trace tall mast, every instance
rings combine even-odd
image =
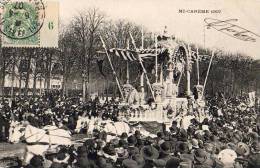
[[[126,74],[126,83],[129,84],[129,63],[127,60]],[[129,39],[127,39],[127,49],[130,49],[129,43]]]
[[[155,72],[156,84],[158,81],[158,58],[157,51],[158,47],[156,34],[154,34],[155,46]]]
[[[197,55],[196,60],[197,74],[197,85],[199,85],[200,80],[199,67],[199,53],[198,46],[196,52]]]

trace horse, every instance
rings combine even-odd
[[[25,163],[29,163],[29,162],[34,155],[43,155],[46,151],[55,149],[60,145],[70,146],[72,144],[70,131],[58,128],[59,127],[49,125],[42,128],[43,129],[37,128],[29,124],[22,124],[18,122],[11,122],[9,142],[14,143],[18,143],[22,141],[23,140],[27,143],[25,151],[24,160]]]
[[[124,132],[129,133],[130,131],[130,127],[127,123],[122,121],[116,122],[114,122],[110,120],[103,120],[99,118],[93,118],[89,119],[88,117],[80,117],[77,122],[77,126],[76,127],[75,132],[79,133],[81,129],[87,129],[87,134],[92,134],[95,129],[99,130],[100,131],[104,131],[108,133],[109,134],[111,134],[119,136]]]
[[[21,141],[21,137],[23,137],[24,136],[25,126],[21,123],[17,121],[11,121],[9,131],[9,137],[8,141],[11,143],[19,143]]]

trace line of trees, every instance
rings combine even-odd
[[[72,18],[68,25],[60,25],[59,44],[59,49],[43,49],[39,48],[33,49],[26,49],[4,48],[2,50],[0,60],[0,85],[2,89],[5,82],[5,75],[14,73],[12,67],[19,68],[18,61],[24,58],[30,63],[26,71],[20,71],[15,75],[19,77],[20,82],[25,80],[25,87],[24,91],[26,95],[28,91],[28,84],[29,78],[33,78],[33,93],[36,94],[36,82],[37,78],[44,79],[46,90],[50,89],[50,81],[53,74],[51,69],[53,60],[59,61],[63,69],[58,72],[63,78],[62,91],[68,96],[69,90],[73,88],[73,81],[79,83],[81,88],[86,87],[86,94],[91,92],[90,86],[94,86],[97,88],[102,88],[103,93],[114,87],[112,92],[116,92],[116,85],[113,79],[112,73],[108,63],[104,60],[103,67],[103,71],[107,77],[101,76],[96,62],[102,57],[96,52],[104,50],[99,37],[102,36],[108,48],[125,48],[129,47],[133,49],[130,41],[129,32],[133,34],[137,46],[140,47],[142,43],[142,30],[144,35],[144,49],[152,45],[154,41],[152,33],[141,26],[127,20],[111,20],[103,12],[96,8],[92,8],[80,12]],[[225,53],[223,50],[214,60],[210,73],[206,90],[206,94],[214,94],[214,92],[219,91],[234,95],[239,94],[243,91],[249,91],[253,88],[257,88],[257,84],[253,87],[253,82],[257,83],[255,74],[252,69],[254,61],[249,57],[240,53]],[[126,62],[123,60],[112,58],[113,65],[122,84],[126,79]],[[138,65],[134,64],[130,64],[130,80],[135,86],[139,86],[139,78],[141,74],[138,70]],[[202,84],[205,77],[208,64],[208,62],[200,62],[200,73],[201,79],[200,83]],[[199,53],[202,55],[211,55],[210,50],[199,47]],[[192,72],[192,84],[197,84],[196,73],[196,67]],[[196,50],[195,45],[191,44],[191,49]],[[181,86],[185,86],[185,81],[182,81]],[[40,64],[44,61],[44,65]]]

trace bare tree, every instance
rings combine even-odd
[[[90,81],[90,76],[91,62],[94,58],[96,43],[98,43],[98,33],[101,26],[105,18],[104,14],[99,11],[98,9],[94,8],[92,9],[88,9],[86,13],[85,12],[81,12],[76,16],[72,22],[72,26],[77,39],[78,39],[81,55],[81,63],[83,90],[83,99],[85,99],[86,93],[85,94],[86,84],[87,81],[87,85]]]

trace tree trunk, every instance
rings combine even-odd
[[[33,79],[33,96],[37,95],[36,94],[36,86],[37,78],[37,74],[34,74]]]
[[[47,84],[46,88],[47,86],[47,91],[51,90],[50,89],[50,86],[51,82],[50,84],[51,76],[51,72],[52,60],[52,56],[53,56],[52,52],[49,52],[47,55],[48,69],[47,75],[47,79],[46,83],[47,81],[46,85]]]
[[[22,90],[22,86],[21,88],[22,82],[22,75],[24,74],[20,73],[19,78],[19,96],[21,96]]]
[[[0,48],[0,53],[1,57],[0,58],[2,61],[1,77],[0,86],[0,94],[2,97],[4,101],[4,89],[5,81],[6,71],[5,73],[6,65],[6,60],[3,53],[3,48]]]
[[[14,87],[15,73],[15,69],[16,59],[16,55],[18,52],[17,48],[16,51],[16,53],[13,53],[12,68],[12,72],[11,87],[11,99],[13,99],[15,95],[14,92]]]
[[[32,53],[29,53],[29,58],[28,62],[29,62],[28,68],[26,73],[25,86],[25,95],[27,96],[28,95],[28,91],[29,85],[30,77],[31,63]]]

